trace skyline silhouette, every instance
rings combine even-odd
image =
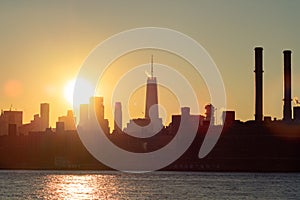
[[[254,50],[255,64],[255,98],[256,105],[254,118],[249,121],[243,122],[235,118],[235,111],[229,110],[223,110],[222,117],[224,121],[219,125],[215,121],[215,108],[211,103],[205,106],[205,114],[190,114],[190,107],[181,107],[181,114],[172,114],[172,122],[163,126],[157,108],[150,108],[158,103],[157,79],[153,74],[153,62],[151,62],[151,75],[147,80],[147,85],[145,93],[145,114],[143,118],[131,119],[124,130],[116,124],[110,124],[105,117],[104,98],[96,96],[90,97],[89,104],[80,105],[80,117],[78,126],[76,131],[75,119],[72,111],[68,111],[66,116],[59,117],[55,128],[49,127],[49,115],[50,107],[48,103],[40,103],[40,114],[36,114],[30,124],[22,124],[22,112],[11,110],[2,112],[0,118],[0,146],[2,146],[0,168],[5,169],[45,169],[58,170],[62,169],[85,170],[139,170],[144,171],[143,165],[126,161],[131,164],[122,169],[106,163],[95,155],[82,137],[84,136],[91,141],[91,135],[96,133],[105,136],[110,142],[128,152],[141,153],[150,153],[158,151],[176,140],[172,150],[180,148],[185,142],[184,137],[176,138],[184,123],[183,133],[186,137],[195,131],[195,137],[185,151],[171,162],[163,166],[158,170],[193,171],[279,172],[298,172],[300,167],[298,147],[300,142],[300,106],[293,107],[294,113],[292,117],[292,105],[289,97],[292,87],[290,81],[292,77],[291,70],[291,51],[287,50],[283,51],[284,63],[284,91],[285,95],[282,119],[274,119],[270,116],[263,115],[263,85],[262,81],[263,65],[263,48],[257,46]],[[207,137],[211,137],[220,126],[223,130],[218,141],[208,154],[203,157],[198,154],[205,143]],[[122,122],[122,102],[116,102],[115,107],[116,116],[114,122]],[[152,156],[150,162],[162,162],[163,154]],[[110,159],[114,160],[113,152],[104,149],[105,153],[111,154]],[[94,128],[97,123],[101,127],[102,132]],[[103,137],[99,141],[103,146]],[[213,132],[208,132],[212,126]],[[122,164],[125,160],[120,160]]]
[[[299,2],[295,1],[281,2],[268,1],[238,2],[229,0],[225,2],[203,2],[193,1],[188,4],[184,2],[174,1],[172,3],[160,2],[159,6],[155,3],[134,1],[124,7],[122,1],[113,3],[105,2],[93,2],[89,5],[81,2],[60,2],[56,4],[49,2],[36,2],[35,4],[23,2],[17,4],[7,1],[1,1],[1,17],[0,22],[2,26],[0,64],[3,71],[0,76],[1,96],[0,104],[2,108],[9,108],[12,103],[15,108],[24,110],[24,122],[30,122],[33,114],[39,112],[36,106],[41,102],[47,102],[51,104],[51,125],[55,126],[55,116],[65,115],[66,109],[71,107],[64,97],[64,88],[70,80],[74,79],[81,64],[90,51],[98,44],[112,35],[134,27],[152,26],[170,28],[189,35],[205,47],[216,63],[222,75],[228,95],[228,108],[237,111],[237,118],[245,121],[253,118],[254,100],[254,90],[252,78],[243,78],[253,76],[253,63],[252,50],[254,46],[263,46],[265,50],[265,57],[264,70],[269,72],[264,78],[264,113],[279,118],[283,118],[281,109],[283,102],[282,50],[289,48],[294,52],[292,61],[293,73],[292,85],[297,86],[300,78],[299,58],[300,46],[297,38],[300,34],[299,25]],[[145,52],[129,58],[122,59],[116,64],[118,68],[148,63],[149,54],[155,54],[158,62],[163,62],[170,66],[181,65],[177,68],[186,68],[187,64],[179,60],[173,62],[173,56],[165,57],[156,52]],[[299,87],[292,87],[292,98],[300,95]],[[109,102],[105,101],[105,108],[113,110]],[[205,98],[199,105],[204,105],[209,102],[209,98]],[[136,13],[140,17],[135,17],[127,13]],[[155,14],[150,10],[156,10]],[[235,76],[234,72],[240,76]]]
[[[146,90],[144,92],[144,97],[139,97],[145,101],[144,108],[145,112],[142,112],[144,118],[137,117],[135,116],[127,121],[127,117],[123,123],[122,117],[123,119],[122,101],[113,102],[118,104],[119,113],[122,113],[118,120],[113,119],[107,120],[107,113],[104,108],[104,98],[98,96],[90,97],[89,105],[85,104],[80,105],[80,110],[79,114],[80,118],[73,116],[73,110],[67,110],[67,116],[55,116],[58,120],[54,122],[65,122],[67,123],[66,127],[73,127],[72,130],[76,130],[76,124],[80,124],[83,119],[88,120],[89,118],[87,111],[95,110],[97,117],[101,112],[101,116],[98,117],[99,123],[104,123],[107,128],[111,127],[111,130],[116,130],[116,126],[115,121],[121,121],[121,127],[126,127],[126,123],[132,127],[131,122],[134,118],[139,119],[139,123],[143,124],[148,123],[141,122],[142,119],[150,119],[150,107],[153,117],[152,115],[154,121],[162,123],[162,119],[158,117],[160,108],[154,105],[159,105],[158,100],[161,94],[158,94],[158,90],[159,83],[157,84],[156,77],[153,76],[153,70],[154,66],[153,59],[153,54],[151,58],[150,69],[151,75],[148,75],[146,87],[141,88]],[[263,108],[264,103],[263,98],[264,95],[263,90],[263,79],[262,75],[264,71],[263,68],[263,47],[254,47],[254,53],[255,93],[256,100],[255,98],[254,120],[258,123],[263,121],[264,119],[273,120],[281,119],[287,121],[298,118],[298,106],[297,99],[291,98],[291,92],[293,88],[291,83],[292,77],[292,68],[291,64],[292,56],[292,50],[283,50],[284,86],[283,111],[282,118],[278,118],[269,115],[265,115]],[[40,115],[37,114],[33,115],[33,120],[28,124],[40,123],[40,125],[32,125],[36,127],[31,130],[44,130],[47,128],[51,127],[50,122],[49,103],[41,103],[40,111]],[[198,112],[194,114],[201,114],[204,116],[208,116],[207,109],[212,110],[208,113],[213,113],[213,117],[212,121],[214,125],[222,124],[223,116],[225,112],[235,109],[223,109],[220,114],[218,119],[218,113],[216,112],[217,108],[214,108],[212,104],[207,103],[203,108],[205,108],[206,113]],[[1,115],[13,111],[12,104],[10,109],[5,111],[2,109]],[[173,115],[179,114],[177,113],[167,113],[169,118]],[[21,122],[16,123],[21,125],[23,121],[23,112],[21,118]],[[72,118],[74,118],[74,124],[73,126],[70,120]],[[165,126],[171,122],[164,121]],[[91,104],[96,106],[93,110]],[[106,122],[103,121],[106,115]],[[24,132],[28,134],[28,129]],[[5,134],[9,133],[6,129]],[[19,113],[22,111],[15,110]],[[221,123],[214,123],[218,122],[219,119]],[[212,106],[212,108],[208,108],[208,106]],[[116,110],[111,111],[116,113]],[[87,125],[87,122],[83,123]],[[70,131],[70,128],[66,129]]]

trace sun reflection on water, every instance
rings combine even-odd
[[[294,199],[300,199],[299,187],[300,183],[300,173],[210,173],[200,172],[159,172],[140,174],[128,174],[119,172],[107,171],[10,171],[0,171],[0,199],[67,199],[110,199],[114,200],[125,199],[135,199],[139,200],[150,199],[246,199],[254,197],[260,199]]]
[[[43,190],[39,191],[38,197],[45,199],[115,199],[114,196],[117,192],[116,186],[118,182],[115,175],[87,174],[89,175],[83,174],[73,174],[69,175],[49,175],[45,177],[44,182],[45,186]]]

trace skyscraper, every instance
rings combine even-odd
[[[157,88],[157,84],[156,77],[153,76],[153,55],[151,58],[151,77],[148,77],[147,81],[146,96],[145,116],[146,119],[148,119],[152,117],[153,119],[157,119],[159,118],[158,107],[158,101]]]
[[[41,103],[40,106],[40,112],[41,124],[41,128],[43,132],[44,130],[45,132],[46,128],[49,128],[49,104],[47,103]]]
[[[127,122],[127,126],[128,127],[124,128],[124,132],[128,133],[132,133],[137,136],[142,137],[146,136],[153,135],[153,133],[158,133],[163,127],[162,120],[159,116],[158,107],[158,97],[157,84],[156,77],[153,76],[153,57],[152,55],[151,62],[151,76],[147,78],[146,96],[145,109],[145,118],[132,119],[128,124]]]
[[[114,131],[118,132],[122,131],[122,107],[121,102],[117,102],[115,103],[114,118]]]
[[[92,97],[90,98],[89,111],[89,123],[90,123],[94,126],[95,120],[97,121],[99,126],[100,126],[104,133],[109,134],[109,124],[107,119],[104,119],[104,108],[103,97]]]
[[[89,111],[89,119],[93,119],[94,116],[92,115],[96,115],[96,118],[99,124],[104,121],[104,112],[103,97],[92,97],[90,98]]]
[[[88,122],[88,109],[89,107],[88,106],[90,105],[86,104],[81,104],[80,107],[80,114],[79,125],[86,125]]]
[[[16,129],[15,131],[10,130],[16,135],[19,135],[18,128],[22,125],[23,121],[23,112],[21,111],[14,111],[11,110],[7,111],[3,111],[0,116],[0,135],[8,135],[11,127],[11,129],[17,128]]]

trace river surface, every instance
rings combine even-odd
[[[0,171],[0,199],[186,199],[285,199],[300,199],[300,173],[216,173],[194,172],[157,172],[136,174],[110,171],[8,171]]]

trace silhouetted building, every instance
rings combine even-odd
[[[101,124],[104,120],[104,110],[103,97],[92,97],[90,98],[89,111],[89,119],[93,119],[94,116],[96,116],[96,118],[99,124]]]
[[[222,116],[223,120],[225,125],[230,125],[234,123],[235,119],[235,111],[223,111]]]
[[[67,115],[66,116],[62,116],[58,118],[58,122],[63,122],[64,124],[64,129],[67,130],[76,130],[75,119],[74,114],[73,116],[73,112],[72,110],[68,110],[67,113]]]
[[[20,128],[19,126],[19,130],[20,134],[27,135],[30,133],[28,132],[37,131],[42,131],[41,124],[41,119],[39,115],[40,114],[36,114],[35,113],[34,118],[30,123],[23,124]]]
[[[300,121],[300,107],[298,106],[296,106],[292,109],[294,109],[294,120],[296,120]]]
[[[88,121],[89,105],[87,104],[81,104],[80,107],[80,114],[79,125],[87,125]]]
[[[114,131],[119,132],[123,131],[122,130],[122,107],[121,102],[117,102],[115,103],[114,118]]]
[[[48,127],[49,129],[49,104],[47,103],[41,103],[40,108],[40,112],[41,124],[41,128],[42,130],[40,131],[43,131],[47,129]]]
[[[264,116],[264,121],[265,123],[269,123],[273,121],[272,120],[271,116]]]
[[[17,125],[15,124],[9,124],[8,127],[8,135],[11,136],[17,136]]]
[[[145,114],[145,118],[152,118],[157,119],[159,118],[158,105],[158,101],[157,84],[156,77],[153,76],[153,57],[152,55],[151,66],[151,77],[148,77],[147,81],[146,96],[146,101]]]
[[[158,107],[158,101],[157,82],[156,77],[153,76],[153,57],[152,55],[151,64],[151,77],[147,78],[146,96],[145,109],[145,118],[133,119],[128,123],[126,128],[124,128],[124,132],[129,133],[135,133],[142,136],[153,133],[158,133],[163,127],[162,120],[159,116]]]
[[[205,117],[201,115],[191,115],[190,112],[190,108],[188,107],[182,107],[181,110],[181,114],[179,115],[172,115],[172,120],[169,126],[168,125],[168,130],[169,134],[174,135],[176,135],[179,128],[182,124],[180,123],[186,123],[183,125],[188,126],[194,126],[190,128],[195,129],[198,127],[194,127],[197,126],[199,127],[204,125],[204,121]],[[184,122],[182,121],[183,119],[184,121]]]
[[[19,135],[18,128],[22,125],[23,119],[23,112],[21,111],[16,111],[8,110],[10,111],[5,111],[1,113],[0,120],[0,135],[8,135],[9,133],[9,125],[11,125],[15,124],[16,126],[16,135]]]
[[[255,50],[255,86],[256,90],[255,95],[255,121],[258,122],[262,122],[263,116],[263,48],[261,47],[256,47]]]
[[[215,118],[214,114],[215,110],[214,106],[211,104],[207,104],[205,107],[205,112],[206,118],[205,116],[205,121],[207,121],[211,123],[211,125],[215,125]]]
[[[58,121],[60,122],[56,122],[56,133],[60,134],[64,133],[65,129],[65,123],[63,122]]]
[[[40,116],[39,114],[35,114],[34,117],[34,119],[30,121],[30,123],[23,124],[20,128],[19,126],[19,132],[24,135],[28,135],[30,131],[31,132],[42,132],[46,130],[48,128],[49,124],[49,104],[47,103],[43,103],[41,104],[40,105]]]
[[[108,134],[109,132],[109,124],[107,119],[104,119],[104,108],[103,97],[91,97],[90,100],[89,108],[88,113],[89,126],[92,124],[89,124],[95,122],[92,120],[96,119],[99,125],[102,129],[104,133]]]
[[[291,51],[289,50],[285,50],[284,52],[283,50],[284,58],[284,97],[283,116],[283,120],[291,120],[292,118],[292,113],[291,100],[292,102],[291,95]]]

